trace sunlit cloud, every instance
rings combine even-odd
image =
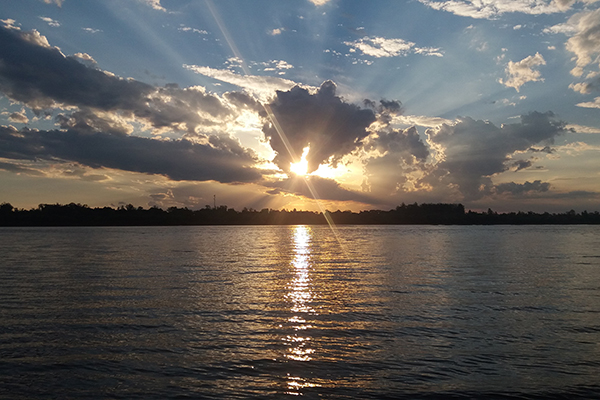
[[[64,0],[40,0],[47,4],[55,4],[59,7],[61,7]]]
[[[196,33],[202,35],[207,35],[208,33],[206,30],[194,28],[182,25],[177,29],[180,31],[185,32],[189,32]]]
[[[600,108],[600,97],[596,97],[594,100],[594,101],[589,102],[585,102],[579,103],[577,105],[578,107],[591,108]]]
[[[24,109],[18,112],[9,113],[8,117],[8,121],[14,123],[20,123],[25,124],[29,122],[29,119],[25,113]]]
[[[536,67],[542,65],[546,65],[546,62],[541,54],[537,53],[533,56],[529,56],[518,62],[509,61],[509,62],[505,70],[508,78],[507,80],[500,79],[499,82],[506,86],[515,88],[518,92],[520,87],[527,82],[538,81],[543,81],[543,79],[540,72],[534,69]]]
[[[582,75],[585,67],[592,63],[598,63],[598,57],[600,54],[600,35],[597,34],[600,29],[600,9],[592,11],[585,11],[574,15],[570,18],[568,23],[576,29],[574,35],[567,40],[566,49],[575,54],[576,58],[576,67],[572,69],[571,74],[578,77]]]
[[[87,27],[83,27],[82,30],[88,33],[94,34],[97,33],[104,32],[100,29],[96,29]]]
[[[326,4],[332,0],[308,0],[308,1],[316,6],[322,6]]]
[[[568,129],[571,129],[579,133],[594,134],[599,134],[600,132],[600,128],[598,127],[594,127],[586,126],[575,124],[569,124],[565,127]],[[600,108],[600,100],[597,100],[599,107],[597,108]]]
[[[420,116],[412,115],[398,115],[393,118],[394,119],[390,122],[395,125],[400,125],[409,126],[413,125],[425,127],[435,127],[444,124],[450,124],[454,121],[448,119],[437,117]]]
[[[434,9],[449,12],[461,16],[479,19],[494,19],[505,13],[519,13],[536,15],[543,14],[549,14],[559,12],[564,9],[564,1],[561,1],[561,8],[554,1],[548,0],[486,0],[482,1],[478,0],[418,0],[422,3]]]
[[[62,25],[57,21],[52,19],[52,18],[40,16],[39,18],[48,24],[49,26],[54,27],[59,27]]]
[[[238,74],[229,70],[216,69],[211,67],[191,65],[184,65],[183,67],[194,72],[237,86],[246,90],[255,95],[260,99],[265,101],[272,97],[277,90],[288,90],[299,84],[295,82],[287,79],[277,77],[267,76],[246,75]]]
[[[415,47],[415,43],[401,39],[390,39],[382,37],[368,37],[367,36],[352,42],[343,42],[351,48],[350,52],[359,51],[366,55],[378,58],[383,57],[393,57],[406,55],[411,53],[442,57],[443,56],[439,48],[433,48]]]
[[[162,0],[140,0],[142,1],[154,9],[160,11],[166,12],[167,10],[162,6],[160,2]]]

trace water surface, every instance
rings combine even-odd
[[[600,226],[341,226],[335,233],[326,226],[193,227],[1,228],[0,233],[0,394],[7,398],[282,398],[297,395],[314,398],[434,398],[442,397],[593,398],[600,394]]]

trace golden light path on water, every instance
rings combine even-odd
[[[287,287],[288,291],[286,297],[291,303],[291,309],[292,315],[288,320],[292,325],[295,332],[293,335],[288,335],[282,339],[288,346],[285,357],[290,360],[304,362],[308,362],[312,360],[315,351],[311,346],[311,336],[304,332],[313,327],[306,320],[307,315],[316,315],[316,311],[311,305],[314,296],[311,270],[313,266],[311,258],[311,249],[312,231],[310,226],[298,225],[292,227],[293,231],[294,257],[290,263],[293,270],[293,277]],[[289,392],[285,394],[296,395],[302,394],[298,390],[309,387],[317,387],[321,385],[307,381],[305,378],[288,374],[286,379]]]

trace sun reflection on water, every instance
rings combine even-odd
[[[311,346],[311,338],[306,331],[313,327],[307,320],[309,315],[316,315],[316,311],[311,305],[314,295],[311,277],[311,244],[312,232],[309,226],[293,226],[294,257],[291,263],[293,270],[293,276],[287,287],[288,291],[286,297],[291,303],[290,310],[292,314],[288,321],[293,329],[294,333],[281,338],[287,346],[285,358],[292,361],[307,362],[312,361],[315,351]],[[302,394],[298,391],[304,388],[319,386],[318,384],[312,383],[302,377],[287,374],[288,394],[295,395]]]

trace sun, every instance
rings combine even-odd
[[[308,146],[303,149],[303,152],[300,161],[293,163],[290,164],[290,171],[296,175],[300,176],[304,176],[308,174],[308,162],[306,158],[309,151],[309,146]]]

